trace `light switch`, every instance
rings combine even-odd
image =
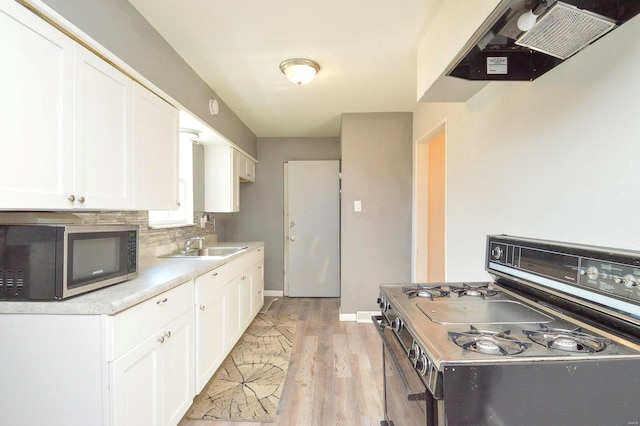
[[[361,212],[362,210],[362,202],[360,200],[356,200],[355,202],[354,200],[354,212]]]

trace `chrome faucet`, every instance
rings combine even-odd
[[[191,250],[191,244],[196,241],[198,241],[198,249],[202,248],[202,242],[204,239],[204,237],[198,236],[196,237],[192,237],[186,240],[185,243],[184,247],[184,251],[188,251]]]

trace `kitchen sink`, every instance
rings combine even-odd
[[[213,247],[205,247],[200,249],[182,250],[177,251],[158,257],[165,258],[212,258],[210,257],[224,258],[231,255],[246,249],[248,246],[234,247],[227,247],[215,246]]]

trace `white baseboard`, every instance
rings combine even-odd
[[[372,322],[371,317],[375,315],[380,315],[380,311],[358,311],[356,314],[358,323],[370,323]]]
[[[361,323],[371,323],[371,316],[375,315],[379,315],[381,313],[378,311],[358,311],[355,313],[343,313],[339,314],[339,321],[349,321]]]
[[[267,297],[283,297],[283,291],[281,290],[264,290],[264,296]]]
[[[343,313],[339,314],[339,320],[342,321],[356,321],[356,314],[341,314]]]

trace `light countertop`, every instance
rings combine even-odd
[[[60,301],[0,301],[0,314],[40,314],[111,315],[117,313],[180,285],[202,274],[212,270],[264,246],[263,242],[238,242],[230,243],[218,243],[226,247],[235,246],[247,246],[247,249],[229,256],[223,259],[197,258],[157,258],[142,264],[138,276],[134,279],[85,294]]]

